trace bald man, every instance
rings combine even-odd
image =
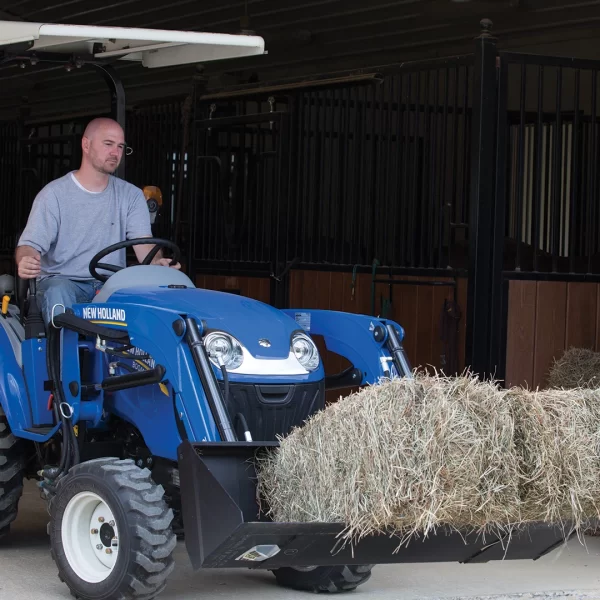
[[[127,239],[152,237],[149,212],[143,192],[132,184],[113,176],[122,159],[125,148],[124,132],[120,125],[112,119],[94,119],[88,124],[82,138],[82,161],[79,169],[49,183],[36,196],[25,228],[19,240],[15,255],[19,276],[24,279],[38,278],[37,292],[41,310],[47,324],[55,314],[76,303],[90,302],[103,283],[91,277],[89,264],[93,256],[108,246]],[[104,262],[124,267],[126,258],[124,249],[106,256]],[[134,247],[138,261],[142,262],[154,245],[142,245]],[[169,266],[170,260],[163,258],[159,251],[152,263]]]

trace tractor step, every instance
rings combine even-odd
[[[38,426],[26,428],[23,430],[29,433],[42,435],[46,435],[53,431],[55,427],[54,425],[51,425],[47,426]]]

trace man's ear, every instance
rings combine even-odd
[[[83,136],[82,139],[81,145],[84,152],[88,152],[89,150],[90,145],[90,141],[87,137]]]

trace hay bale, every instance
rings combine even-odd
[[[523,521],[542,521],[552,523],[561,523],[570,519],[578,531],[585,530],[589,519],[599,518],[600,484],[600,390],[585,389],[528,391],[516,388],[511,391],[515,422],[516,444],[520,458],[520,482],[522,502],[521,511]]]
[[[600,388],[600,353],[584,348],[571,348],[564,352],[560,359],[554,361],[549,372],[548,387],[555,389]]]
[[[497,386],[480,382],[470,377],[448,378],[417,375],[415,379],[399,379],[368,387],[315,415],[303,427],[292,432],[259,467],[259,489],[269,504],[271,517],[276,521],[339,522],[346,524],[346,537],[360,538],[373,532],[392,530],[408,538],[416,532],[427,533],[441,524],[462,527],[472,525],[483,527],[490,522],[510,523],[518,518],[518,458],[514,446],[514,425],[506,395]]]
[[[281,441],[280,447],[262,459],[257,466],[259,491],[274,521],[333,522],[345,524],[343,538],[357,540],[374,532],[396,533],[403,544],[416,535],[427,535],[439,528],[502,534],[533,520],[560,524],[570,520],[581,528],[588,518],[599,518],[600,464],[597,454],[600,437],[600,393],[590,390],[585,393],[533,392],[519,388],[504,390],[492,382],[482,382],[469,374],[456,378],[417,374],[414,380],[399,379],[366,388],[319,412]]]

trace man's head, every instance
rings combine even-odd
[[[87,126],[82,137],[82,168],[89,167],[98,172],[109,175],[114,173],[121,162],[125,148],[125,141],[123,129],[116,121],[106,118],[99,118],[92,120]]]

